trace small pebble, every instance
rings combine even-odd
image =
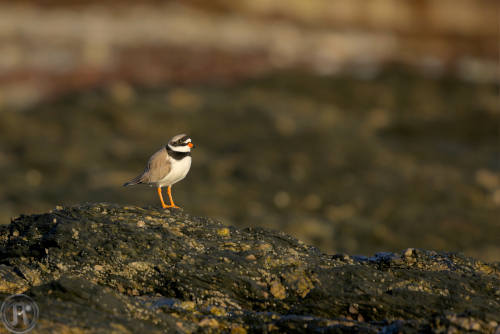
[[[280,282],[276,281],[275,281],[271,283],[271,286],[270,291],[273,296],[278,299],[285,299],[286,297],[286,293],[285,288]]]
[[[412,257],[413,255],[414,248],[413,250],[413,248],[409,248],[405,250],[404,253],[404,257]]]
[[[211,307],[210,308],[210,313],[216,316],[224,316],[228,313],[223,309],[219,307],[213,306]]]
[[[215,328],[219,327],[219,324],[217,320],[213,318],[204,318],[199,322],[199,326],[205,327],[206,326]]]
[[[234,326],[236,327],[232,327],[231,332],[231,334],[246,334],[247,332],[247,331],[244,327],[238,326]]]
[[[256,259],[255,255],[251,254],[250,254],[245,257],[245,258],[250,261],[255,261]]]
[[[273,249],[272,245],[271,245],[267,243],[263,243],[261,244],[256,248],[262,251],[267,252],[271,251]]]
[[[225,237],[230,235],[230,231],[229,229],[225,227],[226,228],[222,228],[217,231],[217,233],[219,236],[223,236]]]
[[[181,308],[185,310],[189,310],[191,311],[195,309],[196,304],[192,301],[182,301],[180,305]]]

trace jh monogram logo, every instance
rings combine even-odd
[[[39,310],[37,304],[28,296],[21,294],[10,296],[3,302],[0,311],[2,321],[7,329],[13,333],[26,333],[30,331],[35,327],[38,317]]]

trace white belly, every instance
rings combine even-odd
[[[180,160],[170,159],[171,165],[171,171],[167,175],[167,176],[160,181],[159,184],[161,187],[165,186],[169,186],[174,184],[184,179],[189,171],[191,164],[192,158],[189,156]]]

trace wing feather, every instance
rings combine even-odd
[[[141,178],[141,183],[155,183],[161,180],[170,172],[171,168],[171,164],[168,158],[168,154],[165,148],[162,148],[152,155],[148,162],[148,164]]]
[[[156,152],[151,156],[145,169],[142,174],[139,175],[130,181],[125,183],[124,186],[128,186],[142,183],[149,184],[154,184],[160,181],[167,176],[171,169],[171,164],[168,158],[168,154],[166,149],[162,148]]]

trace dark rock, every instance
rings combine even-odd
[[[482,262],[457,254],[440,253],[416,249],[406,250],[403,254],[379,253],[372,257],[329,256],[283,233],[257,228],[237,229],[208,218],[192,216],[181,210],[160,210],[153,208],[126,207],[110,204],[89,204],[61,209],[45,214],[18,217],[8,226],[0,226],[0,294],[4,298],[10,294],[22,292],[32,297],[39,305],[40,317],[37,327],[39,333],[65,332],[80,330],[95,333],[227,332],[344,332],[385,333],[431,331],[474,331],[495,333],[500,317],[500,264]]]

